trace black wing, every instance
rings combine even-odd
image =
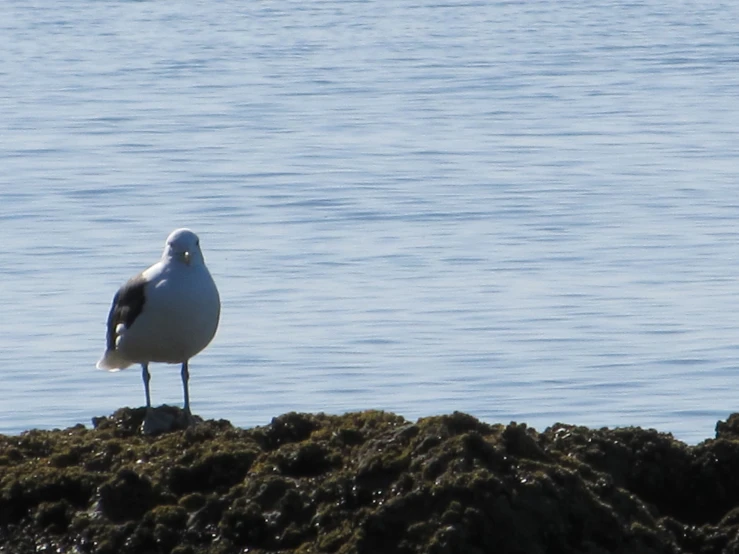
[[[111,309],[109,313],[107,325],[107,350],[114,350],[116,346],[116,341],[117,337],[116,330],[119,324],[124,324],[125,328],[130,328],[136,319],[141,313],[146,302],[145,291],[145,286],[147,282],[140,274],[139,276],[129,279],[119,290],[114,297]]]

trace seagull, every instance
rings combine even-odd
[[[146,417],[142,426],[144,433],[156,433],[162,430],[163,424],[157,421],[151,405],[149,364],[153,362],[175,364],[181,364],[181,375],[184,393],[184,410],[189,422],[191,418],[188,383],[189,379],[188,362],[211,342],[217,330],[220,314],[220,300],[217,288],[206,266],[197,235],[188,228],[174,230],[167,238],[161,260],[125,283],[114,296],[107,322],[106,349],[102,357],[97,363],[97,368],[115,371],[137,364],[141,364],[146,400]]]

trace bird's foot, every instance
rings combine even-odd
[[[189,412],[176,407],[164,405],[156,408],[149,408],[141,427],[142,433],[146,435],[157,435],[163,433],[184,429],[197,423],[203,419],[194,416]]]
[[[199,422],[202,422],[202,418],[194,416],[193,415],[189,409],[185,410],[183,410],[184,414],[184,418],[186,423],[186,427],[193,426]]]

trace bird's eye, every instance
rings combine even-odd
[[[199,240],[200,239],[196,240],[196,245],[199,246],[200,242],[199,244]]]

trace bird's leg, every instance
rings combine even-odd
[[[142,367],[142,376],[144,384],[145,389],[146,403],[147,413],[151,411],[150,390],[149,384],[150,382],[150,374],[148,368],[148,364],[143,362]]]
[[[189,397],[189,389],[188,385],[189,377],[188,361],[187,360],[182,364],[181,375],[183,385],[184,397],[184,410],[189,417],[191,414],[190,410]]]
[[[142,365],[142,375],[145,387],[146,401],[146,414],[141,427],[142,431],[145,435],[152,435],[169,431],[172,424],[171,417],[165,416],[160,412],[155,411],[151,406],[149,382],[150,382],[150,374],[148,370],[148,362]]]

